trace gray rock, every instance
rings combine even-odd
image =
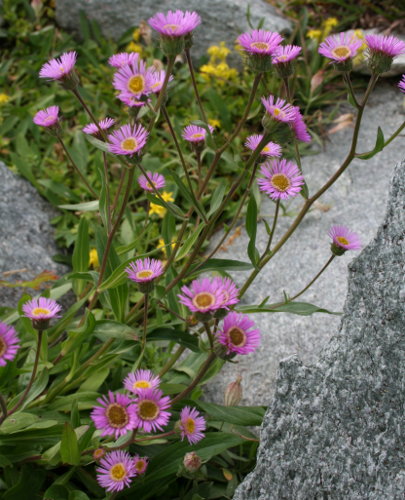
[[[247,2],[242,2],[238,0],[207,0],[203,2],[194,0],[162,0],[158,3],[148,0],[88,0],[84,2],[80,0],[56,0],[56,19],[61,27],[76,31],[79,25],[79,14],[82,10],[89,19],[93,19],[98,22],[104,35],[116,39],[132,26],[137,26],[142,20],[146,21],[157,12],[165,12],[178,9],[184,10],[197,11],[202,19],[202,25],[195,30],[193,54],[199,57],[204,54],[209,46],[220,41],[226,41],[229,47],[233,47],[234,41],[239,34],[250,29],[246,17],[247,8],[250,4],[251,14],[251,22],[255,27],[263,17],[265,19],[264,28],[274,31],[291,31],[291,22],[278,15],[273,7],[263,0],[251,0]]]
[[[376,237],[350,265],[349,290],[340,332],[325,348],[319,362],[311,366],[305,366],[295,357],[288,358],[280,364],[275,396],[263,422],[256,468],[238,488],[233,500],[309,500],[316,499],[347,500],[402,500],[405,491],[404,414],[405,362],[405,340],[404,336],[405,314],[404,302],[405,296],[404,268],[405,256],[405,161],[397,166],[393,180],[387,213]]]
[[[59,265],[52,260],[52,256],[58,252],[53,236],[53,230],[50,224],[50,219],[56,215],[55,210],[43,199],[29,182],[11,172],[4,164],[0,162],[0,212],[2,218],[0,228],[0,280],[15,282],[19,280],[30,280],[44,270],[51,270],[58,275],[62,275],[66,270],[65,266]],[[15,307],[24,291],[33,293],[32,289],[0,287],[0,307],[8,306]],[[3,273],[17,270],[21,271],[4,275]]]
[[[271,260],[242,299],[244,304],[259,304],[265,297],[270,296],[269,303],[283,301],[283,289],[291,296],[304,287],[320,269],[330,256],[328,230],[332,224],[345,224],[360,235],[364,246],[374,237],[383,217],[393,166],[404,157],[403,142],[399,137],[380,153],[368,161],[355,160],[335,185],[319,199],[322,204],[310,212],[283,249]],[[262,342],[259,350],[247,356],[235,357],[236,364],[227,364],[212,384],[207,384],[207,397],[222,404],[224,389],[241,373],[244,396],[241,404],[258,405],[268,405],[271,401],[279,360],[296,353],[307,364],[316,360],[321,349],[338,329],[342,317],[322,314],[307,316],[268,313],[251,315],[262,333]],[[366,109],[358,147],[359,152],[371,150],[375,143],[377,126],[381,125],[387,137],[401,125],[404,119],[402,104],[403,96],[394,86],[384,83],[372,94],[371,105]],[[355,256],[357,252],[347,252],[344,256],[337,258],[316,283],[298,300],[314,304],[332,311],[342,311],[347,291],[347,265]],[[304,158],[303,169],[310,191],[315,192],[337,169],[348,151],[353,128],[349,127],[330,136],[324,152]],[[249,261],[246,252],[248,239],[244,231],[225,252],[220,253],[218,257]],[[271,223],[274,205],[267,197],[263,195],[261,213]],[[258,226],[257,246],[263,250],[267,241],[267,235],[263,223]],[[292,217],[282,217],[275,240],[288,228],[292,221]],[[248,273],[239,272],[232,275],[239,286],[245,281]],[[303,199],[298,196],[289,211],[295,211]],[[346,107],[340,111],[344,113],[352,110]]]

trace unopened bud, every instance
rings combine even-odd
[[[187,471],[192,473],[197,471],[201,466],[202,465],[202,461],[201,457],[194,452],[189,452],[184,456],[183,463],[184,466]]]
[[[239,375],[235,381],[230,383],[227,387],[225,391],[224,398],[224,406],[235,406],[239,404],[242,398],[243,394],[242,385],[241,386],[242,377]]]
[[[194,316],[196,315],[188,315],[186,319],[187,325],[192,326],[196,326],[198,323],[198,319]]]

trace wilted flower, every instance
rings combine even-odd
[[[0,322],[0,366],[5,366],[8,361],[11,361],[15,358],[16,354],[20,347],[19,340],[16,330],[13,327],[2,322]]]
[[[224,406],[234,406],[238,405],[242,398],[243,393],[241,383],[242,377],[239,375],[234,382],[229,383],[225,390],[224,399]]]
[[[307,128],[298,106],[294,106],[294,118],[290,124],[290,126],[294,133],[296,139],[305,142],[311,142],[311,137],[308,133]]]
[[[100,466],[96,468],[97,475],[97,479],[100,485],[110,492],[114,492],[119,491],[130,485],[132,476],[133,478],[136,474],[135,466],[133,459],[127,451],[118,450],[107,453],[106,456],[100,462]]]

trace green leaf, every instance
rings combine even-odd
[[[259,253],[255,245],[256,244],[257,222],[257,205],[254,196],[251,196],[248,205],[246,217],[246,230],[248,234],[249,238],[249,242],[247,252],[250,259],[254,267],[256,267],[260,259]]]
[[[73,465],[78,465],[80,462],[80,455],[77,438],[76,434],[69,422],[65,422],[62,437],[60,451],[61,457],[63,462]]]
[[[191,205],[195,207],[200,216],[206,221],[206,218],[204,210],[200,202],[196,198],[193,192],[190,192],[181,179],[174,171],[170,171],[170,175],[178,187],[180,192],[183,196]]]
[[[212,195],[211,200],[210,208],[208,213],[207,214],[207,218],[209,218],[219,207],[224,197],[226,189],[226,186],[224,182],[220,182],[219,184]]]
[[[93,333],[95,335],[103,341],[108,340],[111,338],[122,339],[130,339],[134,337],[135,331],[133,328],[119,322],[110,320],[104,320],[100,321],[97,321]]]
[[[86,212],[87,211],[98,211],[99,209],[99,200],[93,200],[93,201],[74,204],[70,204],[58,205],[58,207],[67,210]]]
[[[150,202],[161,206],[164,207],[176,217],[181,219],[182,220],[186,219],[185,218],[184,214],[178,206],[171,202],[166,202],[158,197],[148,193],[146,195],[147,198]]]
[[[384,147],[385,140],[384,139],[384,135],[382,130],[379,126],[378,128],[377,135],[375,146],[373,150],[372,151],[361,154],[357,154],[356,157],[362,160],[367,160],[371,158],[381,151]]]
[[[176,261],[180,260],[186,256],[196,241],[205,225],[205,223],[201,223],[198,227],[196,231],[195,229],[181,247],[179,251],[176,256]]]
[[[84,134],[86,139],[94,146],[104,152],[108,152],[108,144],[98,139],[93,136],[88,134]]]
[[[198,268],[198,274],[203,272],[214,271],[248,271],[253,268],[252,264],[247,262],[229,259],[217,259],[213,258],[206,261],[202,266]],[[193,269],[191,269],[190,274],[191,276],[193,273]]]
[[[198,400],[194,402],[213,419],[218,420],[232,424],[246,426],[260,426],[264,417],[266,411],[266,407],[262,406],[249,407],[235,406],[223,406]]]
[[[72,257],[72,266],[74,271],[79,272],[87,271],[89,264],[89,229],[87,220],[82,216],[79,223],[78,230],[75,245]],[[76,295],[80,295],[84,291],[85,284],[82,280],[80,281],[78,280],[74,282],[74,288]]]
[[[152,340],[156,341],[161,340],[173,341],[177,343],[186,347],[192,351],[199,352],[198,339],[190,334],[179,329],[174,329],[165,327],[161,327],[156,329],[149,332],[148,331],[147,340]]]
[[[268,312],[275,313],[280,312],[289,313],[306,316],[311,315],[318,312],[323,313],[337,315],[343,314],[339,312],[333,312],[315,305],[309,303],[301,302],[291,302],[289,303],[282,304],[280,305],[276,304],[272,304],[262,307],[255,305],[242,306],[238,307],[238,312],[251,313],[257,313]]]

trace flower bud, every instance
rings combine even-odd
[[[193,473],[197,471],[201,466],[202,465],[202,461],[201,457],[194,452],[189,452],[184,456],[183,463],[184,466],[187,471]]]
[[[94,460],[98,461],[102,459],[106,454],[106,450],[103,448],[101,447],[94,450],[93,455]]]
[[[224,398],[224,406],[235,406],[239,404],[242,398],[243,394],[241,383],[242,377],[239,375],[234,382],[231,382],[227,387],[225,391]]]

